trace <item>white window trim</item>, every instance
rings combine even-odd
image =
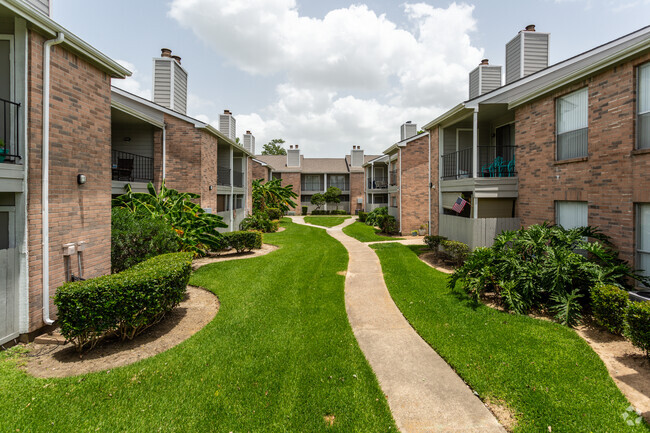
[[[582,157],[588,157],[589,142],[588,138],[589,124],[589,87],[587,86],[565,94],[556,98],[554,102],[555,102],[555,161],[563,161],[567,159],[558,159],[559,151],[559,136],[562,135],[558,132],[559,118],[560,114],[558,108],[560,99],[578,92],[583,91],[587,92],[586,108],[587,112],[587,126],[584,128],[579,128],[568,131],[563,132],[563,134],[583,129],[587,129],[587,154]]]
[[[643,68],[647,68],[649,77],[650,77],[650,61],[644,63],[637,66],[636,71],[637,71],[636,78],[636,94],[638,95],[637,100],[637,107],[636,105],[637,112],[635,118],[635,149],[649,149],[640,147],[639,138],[640,140],[639,131],[639,120],[640,116],[650,114],[650,108],[647,110],[642,112],[640,109],[641,102],[640,93],[639,93],[641,81],[640,82],[641,70]],[[648,84],[650,87],[650,82]],[[650,104],[647,105],[650,107]]]
[[[646,255],[650,256],[650,251],[646,250],[642,250],[639,248],[641,240],[641,206],[648,206],[650,209],[650,203],[638,203],[636,206],[636,213],[635,230],[636,234],[635,253],[635,268],[640,268],[640,259],[641,255]],[[650,270],[646,269],[645,271],[648,276],[650,276]],[[642,283],[637,283],[640,285]]]

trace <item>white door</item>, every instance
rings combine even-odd
[[[17,252],[15,242],[15,212],[13,207],[0,207],[0,345],[18,336],[18,285],[16,280],[17,272],[16,274]]]

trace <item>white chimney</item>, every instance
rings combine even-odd
[[[400,141],[402,141],[417,135],[417,125],[411,122],[412,121],[407,121],[407,122],[401,125],[400,132]]]
[[[549,44],[550,34],[536,32],[535,25],[528,25],[525,29],[519,32],[517,36],[507,43],[506,48],[506,85],[512,82],[536,72],[547,67],[549,63]]]
[[[227,136],[229,138],[234,141],[236,140],[236,119],[232,115],[232,113],[228,110],[224,110],[224,114],[219,114],[219,128],[220,132]]]
[[[246,131],[246,135],[245,133],[243,137],[244,148],[252,154],[254,155],[255,153],[255,138],[252,134],[251,131]]]
[[[476,69],[470,72],[469,77],[469,100],[501,87],[502,79],[501,66],[490,66],[488,59],[483,59]]]
[[[298,144],[294,147],[292,144],[287,152],[287,167],[300,167],[300,152]]]
[[[53,3],[49,0],[27,0],[27,2],[41,12],[48,16],[51,16],[51,3]]]
[[[364,152],[361,148],[360,146],[353,146],[353,148],[351,152],[351,156],[350,163],[351,167],[362,167],[364,162]]]
[[[171,49],[162,48],[160,58],[154,58],[153,85],[153,102],[159,104],[182,114],[186,114],[187,108],[187,88],[188,74],[181,65],[181,57],[172,55]]]

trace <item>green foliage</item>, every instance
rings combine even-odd
[[[368,214],[366,218],[365,223],[370,226],[379,227],[384,216],[388,216],[388,207],[380,207],[375,209]]]
[[[254,230],[259,231],[265,233],[269,233],[277,231],[279,227],[279,222],[271,220],[266,212],[259,211],[255,211],[252,215],[245,217],[240,224],[240,230],[247,231]]]
[[[322,226],[327,227],[333,227],[342,224],[345,220],[350,218],[350,216],[343,216],[341,217],[337,216],[331,217],[333,216],[308,216],[304,218],[306,223],[314,225]]]
[[[249,230],[251,231],[237,231],[224,233],[224,236],[228,245],[233,248],[239,253],[261,248],[262,244],[262,233],[259,231]]]
[[[340,210],[336,209],[337,210],[315,210],[310,214],[315,216],[318,215],[349,215],[347,214],[349,213],[344,210]]]
[[[553,226],[545,223],[516,231],[504,232],[496,237],[492,247],[478,250],[471,254],[463,266],[455,271],[449,280],[449,287],[454,288],[457,283],[477,300],[482,291],[494,291],[509,310],[524,314],[533,309],[548,309],[559,314],[559,320],[569,324],[576,323],[581,313],[578,304],[587,304],[592,287],[601,284],[610,284],[626,288],[630,279],[647,280],[637,274],[623,261],[618,258],[618,253],[612,246],[607,236],[594,228],[586,227],[567,230],[559,226]]]
[[[286,142],[282,139],[272,139],[271,141],[263,145],[262,155],[287,155],[286,151],[282,145]]]
[[[300,214],[304,215],[307,215],[308,213],[308,206],[302,206],[302,213]]]
[[[321,206],[323,206],[326,202],[324,195],[320,193],[316,193],[311,196],[310,203],[316,207],[315,211],[319,211]]]
[[[389,241],[402,240],[403,238],[390,237],[379,235],[380,230],[357,221],[343,228],[343,233],[360,241],[361,242],[376,242]]]
[[[627,331],[626,333],[632,344],[641,349],[645,352],[646,356],[650,357],[650,302],[646,301],[647,302],[630,302],[627,313]]]
[[[381,233],[388,234],[393,234],[397,233],[398,229],[397,225],[397,221],[394,216],[386,215],[380,219],[380,225],[379,225]],[[416,234],[417,236],[417,231]]]
[[[450,256],[452,260],[457,266],[461,266],[465,261],[470,254],[470,250],[468,246],[462,242],[450,240],[441,240],[440,243],[443,247],[446,253]]]
[[[338,204],[340,203],[340,199],[341,191],[340,189],[336,187],[330,186],[322,196],[324,200],[327,204],[335,204],[338,211]],[[312,198],[313,200],[313,195]]]
[[[267,208],[278,208],[282,214],[284,214],[298,205],[292,200],[299,196],[293,190],[293,185],[287,185],[283,187],[281,179],[272,179],[262,184],[263,179],[258,179],[252,181],[252,191],[253,211],[266,211]]]
[[[268,207],[266,209],[267,216],[268,215],[271,220],[279,220],[283,215],[280,209]]]
[[[166,188],[164,179],[160,191],[156,192],[151,182],[147,185],[149,193],[133,193],[129,184],[125,194],[113,199],[112,206],[126,209],[142,218],[162,219],[177,232],[180,242],[181,251],[191,252],[198,256],[206,255],[210,250],[215,251],[223,248],[223,239],[216,228],[226,228],[227,224],[223,223],[222,218],[216,214],[206,213],[195,201],[201,197],[197,194],[189,193],[181,193],[176,190]]]
[[[602,284],[594,287],[591,292],[591,305],[593,316],[596,322],[611,332],[618,335],[622,335],[625,328],[625,321],[629,304],[630,304],[628,292],[625,291],[614,285],[606,285]]]
[[[111,212],[111,268],[113,273],[120,272],[136,264],[155,256],[167,253],[178,252],[180,247],[180,241],[176,232],[162,219],[149,216],[139,216],[123,208],[113,208]]]
[[[424,242],[430,250],[433,250],[437,252],[442,241],[448,240],[447,239],[447,238],[443,236],[432,235],[428,235],[424,237]]]
[[[358,221],[364,223],[365,223],[367,218],[368,214],[367,212],[360,211],[358,214]]]
[[[192,254],[186,253],[173,253],[154,257],[122,272],[84,281],[67,283],[59,287],[53,300],[58,310],[58,319],[62,335],[80,351],[86,348],[92,349],[101,338],[111,334],[130,339],[158,321],[168,312],[182,301],[191,272]]]

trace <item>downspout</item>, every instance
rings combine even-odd
[[[431,200],[431,192],[432,186],[431,178],[432,180],[431,173],[431,130],[429,130],[428,137],[428,235],[432,235],[431,228],[432,217],[431,207],[432,205]]]
[[[402,234],[402,180],[402,167],[401,148],[399,148],[399,154],[398,152],[399,162],[399,212],[400,230],[400,234]]]
[[[230,149],[230,191],[229,204],[230,210],[229,214],[230,222],[230,232],[234,231],[234,190],[234,167],[233,148],[231,144]]]
[[[56,39],[47,40],[44,44],[43,73],[43,101],[42,162],[42,246],[43,276],[42,280],[43,288],[43,322],[47,325],[51,325],[55,322],[50,318],[49,269],[49,127],[50,121],[49,117],[50,111],[50,67],[51,47],[59,44],[64,41],[64,33],[58,33]]]
[[[163,122],[162,133],[162,180],[164,181],[166,177],[166,123]]]

